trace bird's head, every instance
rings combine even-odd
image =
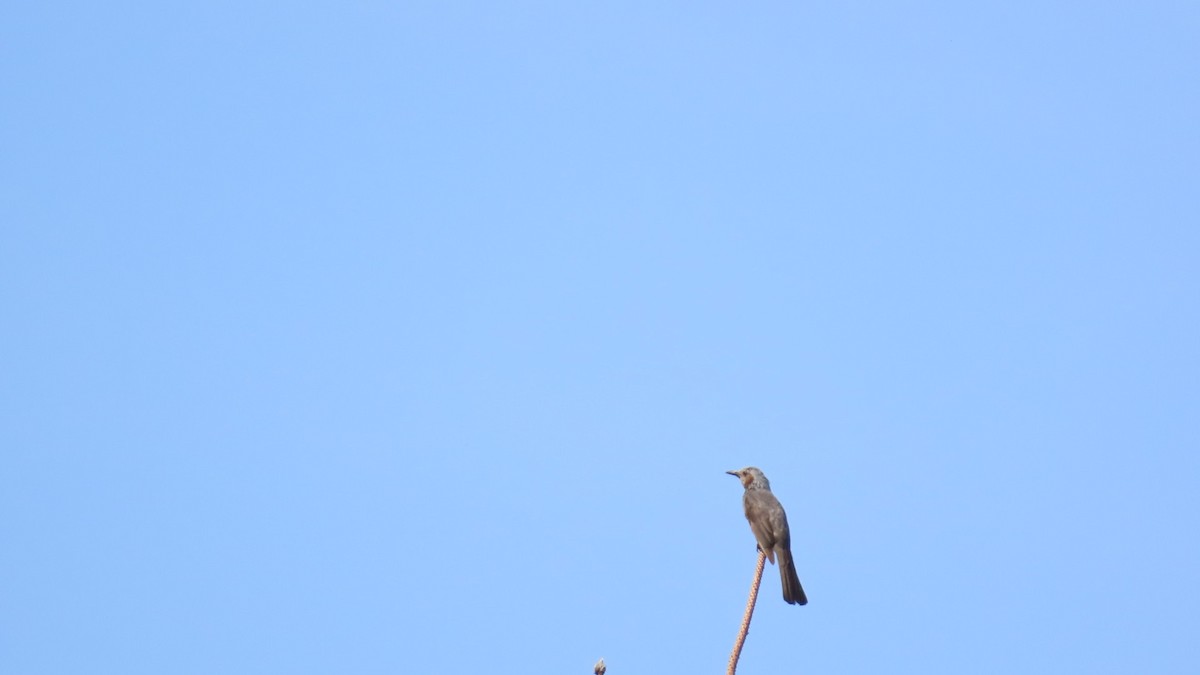
[[[725,472],[738,478],[746,489],[769,489],[769,482],[763,473],[759,468],[753,466],[735,470]]]

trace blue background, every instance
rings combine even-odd
[[[1200,12],[1192,2],[813,3],[607,2],[9,3],[0,26],[0,299],[3,311],[0,411],[0,671],[7,673],[585,673],[603,655],[612,674],[722,671],[738,627],[756,556],[731,468],[762,466],[789,513],[807,608],[785,606],[770,567],[741,666],[745,673],[1200,673],[1200,302],[1200,89]]]

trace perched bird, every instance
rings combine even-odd
[[[773,564],[777,562],[780,569],[783,597],[788,604],[807,605],[807,598],[799,580],[790,548],[790,532],[785,511],[771,491],[769,482],[761,470],[755,467],[747,467],[739,470],[725,472],[739,478],[745,489],[743,500],[745,515],[760,549]]]

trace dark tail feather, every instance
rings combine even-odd
[[[796,604],[803,605],[807,604],[807,598],[799,579],[790,551],[777,548],[778,564],[780,570],[783,594],[784,600],[790,604]]]

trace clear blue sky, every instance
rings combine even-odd
[[[788,510],[808,607],[785,606],[770,567],[742,665],[743,673],[1200,673],[1200,10],[1191,2],[640,3],[632,2],[10,3],[0,27],[0,300],[3,318],[0,416],[0,671],[9,674],[579,673],[604,655],[613,674],[722,672],[740,619],[756,556],[731,468],[762,466]]]

